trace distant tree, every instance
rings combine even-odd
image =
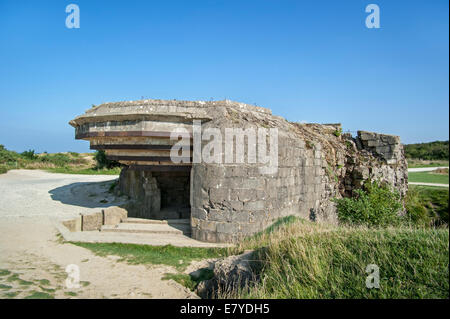
[[[449,160],[449,141],[434,141],[436,142],[422,143],[412,144],[408,144],[404,145],[406,158],[410,158],[428,160]]]

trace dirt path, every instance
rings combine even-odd
[[[61,298],[189,298],[196,297],[191,292],[173,281],[161,280],[164,273],[174,271],[169,267],[160,266],[156,267],[137,265],[131,265],[118,261],[115,256],[103,257],[96,256],[88,250],[71,244],[61,242],[54,226],[55,222],[78,214],[79,212],[115,204],[105,190],[116,176],[92,176],[53,174],[40,171],[12,171],[0,176],[0,298],[50,297]],[[66,281],[69,275],[65,270],[68,265],[75,265],[79,270],[80,288],[67,288]],[[82,189],[90,189],[84,194],[80,187],[81,183],[94,183]],[[107,203],[98,201],[106,199]]]
[[[429,186],[440,187],[444,187],[449,188],[449,184],[430,183],[420,182],[410,182],[407,184],[412,185]]]
[[[441,166],[439,167],[432,167],[414,168],[408,168],[408,172],[429,172],[433,171],[437,169],[441,169],[450,168],[446,166]]]

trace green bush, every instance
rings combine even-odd
[[[337,210],[339,221],[345,224],[350,224],[372,226],[381,226],[398,225],[403,221],[399,213],[403,208],[400,195],[398,192],[390,190],[388,186],[375,181],[366,183],[363,189],[355,190],[356,196],[350,198],[334,199],[337,205]]]
[[[3,145],[0,145],[0,163],[4,164],[10,162],[16,162],[17,160],[20,156],[21,155],[16,152],[7,150],[8,149],[5,149]]]
[[[428,211],[420,197],[416,189],[412,189],[414,190],[409,190],[406,199],[405,203],[405,207],[407,212],[405,217],[409,220],[410,224],[414,225],[427,227],[431,225],[432,220],[430,215],[429,215]]]
[[[342,134],[342,128],[340,128],[336,130],[333,132],[333,136],[334,134],[337,138],[338,137]]]
[[[27,150],[29,151],[25,151],[21,153],[22,157],[27,158],[25,159],[33,160],[37,158],[37,155],[36,155],[34,150]]]
[[[410,224],[421,226],[438,226],[444,224],[448,224],[449,220],[449,210],[448,206],[449,202],[449,190],[444,188],[416,186],[410,186],[405,201],[406,215],[405,217]]]
[[[449,141],[435,141],[435,142],[411,144],[404,145],[405,155],[407,158],[411,158],[427,160],[449,160]]]
[[[65,166],[73,162],[72,158],[69,155],[61,153],[58,153],[54,154],[45,154],[40,157],[39,158],[40,161],[54,164],[56,166]]]
[[[120,163],[116,161],[108,160],[106,157],[106,153],[102,150],[95,152],[94,160],[95,159],[97,163],[97,168],[100,169],[106,168],[110,169],[114,167],[118,167],[122,165]]]

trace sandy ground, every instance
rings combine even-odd
[[[111,182],[118,176],[97,176],[56,174],[35,170],[14,170],[0,176],[0,298],[24,298],[29,296],[42,297],[51,295],[57,298],[196,298],[190,291],[171,280],[167,281],[161,279],[164,273],[173,272],[170,267],[158,266],[130,265],[123,262],[117,262],[117,256],[100,257],[95,255],[88,250],[71,244],[62,243],[54,226],[55,222],[75,216],[82,212],[97,211],[102,207],[119,204],[107,191]],[[79,270],[80,288],[68,288],[66,283],[69,275],[66,271],[67,265],[75,265]]]

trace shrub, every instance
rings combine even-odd
[[[61,153],[57,153],[55,154],[45,154],[39,158],[40,161],[54,164],[56,166],[62,167],[73,162],[71,157],[69,155]]]
[[[444,189],[431,187],[415,186],[410,186],[405,202],[406,214],[405,218],[412,224],[420,226],[438,226],[444,224],[448,224],[449,220],[448,213],[449,193],[448,189]]]
[[[419,226],[431,226],[432,219],[421,197],[417,188],[410,188],[406,197],[405,204],[406,212],[407,212],[405,217],[408,219],[411,224]]]
[[[16,162],[17,160],[20,156],[17,152],[6,150],[3,145],[0,145],[0,163],[4,163],[3,164],[10,162]]]
[[[106,168],[111,169],[111,168],[121,166],[120,162],[109,160],[106,157],[106,153],[102,150],[95,152],[94,160],[95,159],[97,163],[97,168],[100,169]]]
[[[32,160],[36,159],[37,157],[37,155],[36,155],[34,150],[27,150],[29,151],[25,151],[21,153],[22,156],[27,159]]]
[[[339,221],[345,224],[350,224],[372,226],[378,226],[399,225],[403,219],[399,214],[403,207],[400,195],[398,192],[390,190],[387,185],[381,184],[376,181],[372,182],[368,181],[364,186],[364,189],[356,190],[356,196],[351,198],[333,199],[337,204],[337,210]]]
[[[338,128],[340,129],[336,129],[333,133],[333,135],[336,135],[334,136],[339,137],[342,133],[342,128]]]

